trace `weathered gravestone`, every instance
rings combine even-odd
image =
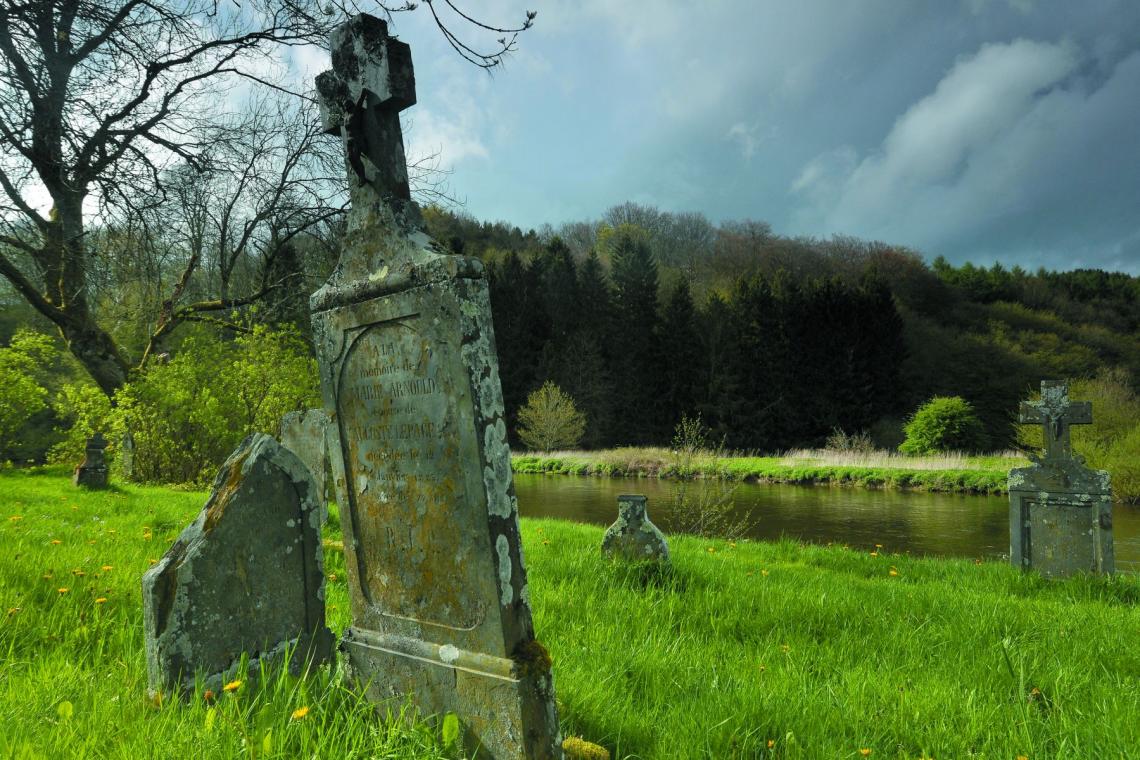
[[[108,470],[105,458],[105,450],[107,446],[107,442],[101,433],[98,432],[86,441],[84,460],[75,469],[73,479],[74,485],[97,489],[106,488],[108,481]]]
[[[145,639],[149,685],[152,693],[165,691],[186,694],[193,690],[196,675],[202,677],[202,687],[217,692],[227,681],[256,677],[262,663],[274,667],[282,664],[289,649],[288,668],[295,674],[301,672],[308,658],[315,664],[331,659],[334,637],[325,624],[324,579],[317,496],[314,482],[299,459],[268,436],[257,434],[247,437],[223,465],[206,506],[159,561],[142,578]],[[241,654],[248,654],[248,672],[239,672]]]
[[[1079,572],[1112,573],[1114,569],[1112,535],[1112,504],[1108,472],[1088,469],[1071,451],[1070,425],[1092,423],[1091,403],[1069,401],[1067,384],[1042,381],[1040,402],[1021,404],[1019,418],[1020,423],[1038,423],[1042,425],[1045,448],[1044,457],[1033,456],[1031,467],[1011,469],[1008,483],[1010,499],[1010,560],[1017,567],[1035,570],[1047,577],[1063,577]]]
[[[618,497],[619,518],[605,531],[602,546],[603,556],[628,560],[656,562],[666,565],[670,563],[669,549],[664,535],[649,519],[646,512],[647,497],[643,495],[623,494]]]
[[[326,477],[328,454],[326,433],[330,424],[329,415],[322,409],[310,409],[302,411],[290,412],[283,416],[280,427],[279,439],[281,444],[295,454],[307,467],[314,480],[320,506],[320,518],[322,525],[327,521],[328,511]]]
[[[374,701],[407,694],[423,714],[457,714],[464,728],[464,743],[486,759],[562,757],[549,656],[535,637],[521,547],[486,279],[479,261],[442,253],[422,230],[418,209],[410,199],[398,112],[416,101],[409,47],[389,37],[384,21],[358,15],[331,35],[333,70],[316,78],[325,129],[343,137],[352,205],[339,263],[330,279],[310,300],[325,409],[332,414],[335,426],[330,456],[340,506],[353,620],[340,645],[352,673]]]

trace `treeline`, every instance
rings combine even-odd
[[[960,396],[971,404],[985,427],[987,448],[999,449],[1016,443],[1016,408],[1045,379],[1109,378],[1111,386],[1133,394],[1140,376],[1140,278],[1092,270],[1057,272],[926,262],[918,253],[896,246],[841,237],[820,240],[778,236],[762,221],[712,223],[699,214],[674,214],[627,202],[598,218],[528,231],[427,207],[424,214],[431,235],[454,251],[482,258],[488,269],[502,383],[512,437],[517,434],[517,414],[529,394],[549,380],[558,384],[588,416],[584,447],[668,443],[681,415],[698,416],[733,448],[768,451],[819,445],[837,428],[849,434],[867,432],[881,448],[898,446],[906,418],[933,396]],[[336,259],[337,225],[321,234],[297,235],[270,257],[235,259],[224,283],[210,256],[186,283],[186,297],[207,302],[212,292],[257,290],[258,283],[276,283],[266,297],[162,332],[163,296],[184,270],[179,238],[95,230],[108,265],[88,277],[88,297],[98,319],[133,365],[136,387],[160,367],[171,384],[190,340],[235,343],[261,326],[297,331],[302,351],[309,336],[307,297],[327,277]],[[66,459],[91,421],[76,410],[74,386],[91,383],[60,343],[49,353],[38,343],[12,342],[21,325],[52,336],[55,331],[10,289],[0,288],[0,373],[12,399],[0,399],[0,458],[41,461],[54,445]],[[218,389],[199,381],[183,397],[164,386],[187,407],[217,407]],[[32,373],[41,392],[31,387],[14,401]]]
[[[727,293],[715,292],[696,305],[687,279],[675,276],[664,282],[644,231],[629,225],[618,228],[607,244],[608,268],[595,250],[578,263],[557,235],[530,256],[510,252],[490,263],[491,298],[507,415],[515,415],[529,393],[550,379],[571,395],[587,417],[586,447],[668,443],[682,414],[698,415],[733,447],[769,450],[822,442],[835,426],[864,430],[895,409],[904,354],[903,324],[886,284],[872,277],[851,284],[837,277],[794,279],[782,271],[770,276],[759,272],[741,276]]]
[[[918,253],[899,246],[842,237],[819,240],[777,236],[765,223],[752,221],[713,224],[699,214],[673,214],[627,202],[606,212],[601,219],[530,231],[433,209],[426,214],[430,232],[456,251],[478,256],[488,263],[505,401],[512,420],[528,394],[548,379],[558,383],[588,415],[586,447],[668,442],[680,414],[698,414],[734,448],[772,450],[821,444],[831,431],[868,432],[880,447],[898,446],[906,418],[933,396],[961,396],[971,403],[985,426],[987,445],[995,449],[1016,445],[1016,408],[1045,379],[1091,378],[1111,371],[1134,391],[1140,374],[1140,278],[1090,269],[1058,272],[966,264],[957,267],[938,257],[929,266]]]

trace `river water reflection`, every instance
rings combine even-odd
[[[843,543],[857,549],[882,544],[886,551],[924,555],[975,557],[998,559],[1009,556],[1008,499],[1003,496],[974,496],[918,492],[874,490],[846,487],[771,485],[739,483],[732,497],[738,514],[751,510],[756,522],[748,537],[772,541],[784,536],[811,543]],[[667,480],[516,474],[515,481],[522,516],[549,517],[608,526],[616,518],[617,496],[622,493],[642,493],[649,497],[649,517],[668,534],[672,527],[672,511],[679,484]],[[1114,537],[1116,564],[1119,570],[1140,571],[1140,509],[1117,504],[1114,508]]]

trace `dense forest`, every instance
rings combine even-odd
[[[953,264],[896,246],[842,237],[821,240],[781,237],[760,221],[712,223],[699,214],[677,214],[629,203],[610,208],[601,219],[524,232],[506,223],[489,223],[433,206],[424,210],[429,233],[454,252],[479,257],[487,267],[505,403],[513,429],[528,394],[550,380],[571,396],[588,421],[583,447],[668,443],[681,415],[699,416],[731,449],[769,451],[820,445],[833,431],[867,432],[880,447],[897,447],[905,419],[932,396],[961,396],[971,403],[984,424],[991,449],[1015,444],[1015,409],[1043,378],[1090,378],[1110,372],[1132,389],[1140,375],[1140,278],[1092,270],[1053,272]],[[265,297],[208,320],[194,320],[154,340],[170,281],[177,277],[175,242],[133,231],[101,230],[94,237],[108,252],[106,270],[92,273],[90,298],[103,325],[132,361],[143,358],[141,376],[172,364],[188,346],[209,346],[209,356],[221,356],[230,342],[249,347],[254,328],[290,329],[301,339],[279,343],[303,347],[308,337],[307,298],[335,264],[337,231],[332,225],[321,234],[296,235],[271,257],[231,265],[224,274],[231,284],[275,282]],[[3,458],[42,459],[79,414],[74,385],[84,374],[61,350],[37,372],[48,396],[68,403],[45,402],[0,454]],[[9,345],[21,324],[54,334],[13,292],[2,292],[0,347]],[[217,289],[209,258],[184,288],[189,297]],[[314,399],[312,384],[279,402],[291,405]],[[210,369],[192,383],[206,386],[220,370]],[[247,415],[251,421],[265,416],[265,407]]]

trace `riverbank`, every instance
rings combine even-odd
[[[949,455],[934,457],[910,457],[884,452],[862,454],[819,451],[800,451],[781,456],[738,456],[716,457],[705,454],[684,456],[663,448],[632,447],[598,451],[566,451],[512,455],[512,466],[515,472],[624,477],[690,478],[723,476],[729,479],[753,482],[810,485],[834,485],[876,488],[909,489],[956,493],[1005,493],[1010,468],[1028,465],[1028,460],[1006,453],[988,456]]]
[[[553,657],[563,732],[601,743],[617,758],[1125,757],[1140,745],[1140,691],[1134,688],[1140,661],[1119,635],[1140,628],[1140,577],[1047,582],[999,563],[907,557],[884,545],[847,548],[670,537],[675,571],[666,575],[623,570],[599,557],[602,528],[549,520],[521,520],[537,631]],[[368,705],[342,687],[338,671],[326,669],[306,681],[284,677],[207,702],[155,704],[146,700],[139,579],[204,505],[206,493],[127,485],[99,493],[77,490],[61,475],[5,470],[0,475],[0,723],[0,757],[397,757],[422,760],[450,757],[436,732],[425,724],[380,723]],[[350,623],[343,554],[326,552],[328,623],[338,634]],[[341,539],[334,508],[324,538]]]

